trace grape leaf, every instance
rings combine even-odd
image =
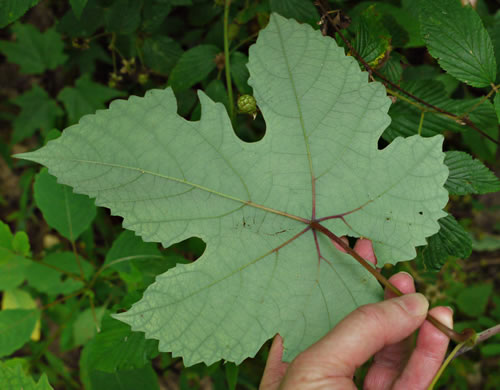
[[[60,182],[72,186],[75,191],[96,198],[96,204],[110,208],[112,213],[124,217],[123,225],[148,241],[155,241],[167,246],[196,235],[208,244],[202,257],[192,264],[180,264],[157,278],[131,310],[114,316],[159,342],[159,350],[183,356],[186,365],[223,359],[239,363],[256,352],[266,340],[279,332],[284,337],[284,359],[288,361],[328,332],[338,321],[361,304],[380,300],[382,291],[375,279],[348,255],[336,250],[329,239],[310,227],[313,220],[338,235],[365,236],[373,241],[379,265],[415,258],[415,247],[426,244],[425,238],[437,232],[448,194],[443,186],[449,171],[443,163],[442,136],[397,138],[381,151],[376,143],[391,120],[387,114],[390,102],[381,83],[368,83],[368,76],[333,40],[308,26],[274,15],[249,52],[249,82],[267,125],[267,133],[261,141],[247,144],[236,137],[224,107],[199,92],[202,113],[200,121],[190,122],[177,115],[176,99],[171,89],[149,91],[145,97],[113,102],[109,109],[84,118],[38,151],[16,156],[45,164]]]

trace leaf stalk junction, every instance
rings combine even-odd
[[[382,285],[390,290],[398,296],[405,295],[396,287],[384,276],[373,267],[369,262],[364,259],[345,242],[327,228],[320,224],[320,220],[312,220],[308,223],[310,228],[327,236],[360,264],[378,280]],[[430,314],[427,314],[427,320],[448,337],[457,343],[475,344],[477,336],[475,330],[470,328],[466,329],[460,334],[442,323]],[[342,216],[337,216],[338,218],[342,218]]]

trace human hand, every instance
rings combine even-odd
[[[415,294],[414,281],[409,274],[402,272],[393,276],[389,281],[407,295],[396,298],[392,292],[385,290],[385,301],[360,307],[346,317],[324,337],[299,355],[290,363],[282,362],[283,342],[280,336],[276,336],[271,347],[259,390],[314,390],[357,389],[352,379],[356,369],[374,355],[374,360],[365,378],[364,389],[375,390],[388,389],[425,390],[438,370],[444,358],[448,345],[448,338],[425,319],[428,309],[428,302],[422,294]],[[363,257],[376,264],[370,240],[359,239],[354,249]],[[431,314],[447,326],[452,327],[452,311],[445,307],[437,307],[430,310]],[[414,349],[411,335],[419,327],[420,331]]]

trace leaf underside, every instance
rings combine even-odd
[[[124,218],[123,226],[134,231],[146,241],[155,241],[167,246],[196,235],[207,243],[205,254],[193,264],[179,265],[158,277],[131,310],[114,316],[150,338],[159,339],[159,349],[183,357],[186,365],[223,359],[237,363],[255,354],[265,341],[279,332],[285,340],[284,359],[288,361],[328,332],[340,319],[360,305],[380,300],[382,291],[375,279],[349,256],[337,250],[327,238],[310,229],[308,221],[318,220],[335,234],[373,239],[379,265],[415,258],[415,246],[426,244],[425,238],[437,232],[448,196],[443,186],[449,172],[443,163],[442,136],[397,138],[384,150],[377,149],[377,141],[391,120],[387,114],[390,102],[381,83],[368,83],[368,75],[329,38],[309,27],[273,14],[268,27],[262,31],[249,56],[249,82],[268,128],[263,140],[249,145],[236,137],[224,107],[199,92],[203,116],[199,122],[189,122],[178,116],[174,94],[170,89],[149,91],[145,97],[113,102],[110,109],[85,117],[41,150],[17,156],[44,164],[59,181],[96,199],[97,204]]]

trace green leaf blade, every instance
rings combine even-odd
[[[79,236],[90,224],[96,215],[96,209],[93,201],[85,196],[73,193],[70,187],[58,184],[56,178],[48,174],[47,171],[43,171],[36,176],[34,187],[34,195],[36,204],[42,212],[48,224],[59,232],[64,237],[72,241],[76,240]]]
[[[18,19],[28,11],[32,7],[33,7],[41,1],[39,0],[3,0],[0,4],[0,28],[4,27]]]
[[[0,311],[0,357],[8,356],[28,342],[38,320],[40,314],[38,310],[10,309]]]
[[[485,87],[496,81],[496,63],[491,40],[479,17],[472,7],[462,7],[459,0],[443,0],[437,1],[425,0],[421,2],[420,16],[421,34],[427,45],[430,54],[437,59],[442,68],[458,79],[474,87]]]
[[[42,33],[30,24],[22,24],[18,23],[11,27],[17,38],[17,42],[0,41],[0,51],[6,55],[9,61],[18,64],[22,73],[29,74],[39,74],[48,70],[52,70],[61,65],[67,60],[67,55],[63,54],[64,45],[61,36],[56,32],[54,28],[49,29]]]
[[[307,26],[273,15],[267,28],[261,32],[249,55],[249,82],[268,126],[265,137],[257,143],[245,143],[236,137],[224,107],[200,93],[201,121],[189,122],[178,116],[175,98],[171,89],[149,91],[145,97],[113,102],[109,109],[86,117],[39,151],[17,156],[45,164],[60,182],[96,199],[96,203],[123,217],[125,227],[134,231],[146,241],[161,242],[165,247],[195,235],[208,243],[204,254],[193,264],[181,264],[159,276],[130,311],[113,316],[159,341],[159,351],[170,351],[176,356],[183,356],[186,365],[223,359],[238,363],[257,352],[263,342],[279,332],[285,339],[285,360],[289,361],[329,331],[339,320],[360,305],[381,300],[382,291],[375,279],[349,256],[336,250],[330,240],[309,228],[309,220],[318,219],[337,235],[365,236],[376,242],[376,251],[387,263],[414,257],[415,246],[425,243],[425,237],[437,232],[448,194],[443,185],[449,172],[443,162],[442,137],[399,139],[381,152],[376,143],[390,120],[387,114],[390,102],[381,83],[368,83],[368,75],[329,38]],[[344,213],[345,223],[336,215]],[[390,210],[397,216],[387,219]]]
[[[493,192],[500,191],[500,180],[481,162],[464,152],[454,151],[446,152],[445,164],[450,168],[450,173],[445,186],[451,194],[461,195],[472,194],[483,194]]]

